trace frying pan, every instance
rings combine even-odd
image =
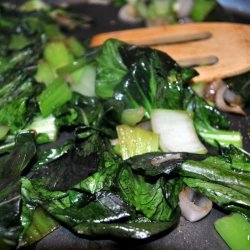
[[[129,241],[118,241],[114,239],[100,238],[88,238],[74,234],[63,226],[56,230],[36,244],[25,248],[26,249],[32,249],[41,250],[46,249],[57,250],[75,250],[80,249],[87,250],[108,250],[127,249],[160,250],[164,249],[173,250],[208,250],[212,249],[217,250],[226,250],[228,247],[216,232],[213,225],[214,221],[226,214],[215,207],[207,217],[199,222],[191,223],[182,218],[177,226],[170,231],[156,236],[152,239],[144,241],[133,240]],[[80,39],[88,39],[92,36],[98,33],[109,31],[141,27],[143,23],[134,25],[121,22],[117,18],[118,7],[110,6],[91,5],[82,3],[75,5],[76,2],[83,2],[79,0],[73,0],[74,4],[72,5],[71,10],[77,13],[82,13],[93,17],[93,25],[91,29],[77,30],[75,34]],[[236,1],[220,0],[220,5],[215,12],[215,16],[211,18],[216,21],[230,21],[235,22],[250,23],[250,2],[247,0]],[[248,115],[244,118],[239,118],[239,116],[227,114],[231,122],[231,129],[240,130],[244,137],[244,148],[250,152],[250,107],[246,110]],[[66,2],[66,0],[49,1],[55,3]],[[16,2],[20,3],[20,1],[11,1]]]

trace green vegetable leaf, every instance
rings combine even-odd
[[[96,58],[97,66],[96,92],[97,96],[104,98],[112,97],[114,88],[121,80],[125,75],[127,73],[127,69],[123,62],[121,57],[119,53],[119,48],[123,42],[116,40],[108,40],[101,48]]]
[[[19,240],[19,244],[18,247],[30,245],[40,240],[47,235],[59,227],[59,224],[42,209],[43,208],[38,207],[36,208],[31,205],[27,205],[23,199],[23,202],[21,218],[23,229],[21,233],[21,236]]]
[[[18,134],[16,138],[16,144],[14,149],[11,154],[7,156],[2,164],[0,171],[0,212],[2,215],[0,219],[0,235],[6,243],[15,246],[17,242],[21,228],[20,214],[21,190],[21,183],[20,181],[22,172],[27,166],[30,162],[34,155],[36,151],[36,147],[34,141],[34,134],[31,132],[23,132],[25,133]]]
[[[39,106],[40,109],[43,116],[46,117],[51,114],[57,109],[59,108],[72,98],[72,93],[66,81],[60,78],[57,78],[49,85],[47,87],[37,98]]]
[[[151,237],[167,230],[173,227],[177,223],[179,219],[180,214],[177,210],[172,219],[173,220],[162,222],[156,222],[152,223],[152,222],[142,218],[141,220],[135,221],[131,221],[128,223],[98,223],[82,223],[74,227],[74,229],[77,233],[92,236],[100,236],[104,235],[111,236],[118,238],[129,239],[147,239]]]
[[[163,221],[170,220],[173,211],[166,202],[164,193],[162,189],[161,185],[164,185],[164,180],[157,180],[153,182],[149,182],[142,176],[138,175],[134,175],[131,170],[125,169],[122,173],[119,180],[119,186],[121,194],[127,203],[135,207],[135,209],[151,220],[159,221]]]
[[[204,195],[205,196],[218,205],[223,208],[233,212],[238,212],[242,213],[247,216],[250,217],[249,206],[250,208],[250,201],[249,196],[248,196],[237,191],[227,186],[214,183],[198,179],[192,178],[184,178],[184,181],[188,186]]]
[[[192,17],[194,21],[199,22],[205,19],[207,15],[211,12],[216,5],[216,1],[214,0],[195,0],[194,3],[194,5],[191,12],[191,17]]]
[[[20,50],[24,48],[30,44],[31,43],[28,38],[25,37],[21,35],[13,35],[11,38],[9,46],[10,51],[11,50]]]

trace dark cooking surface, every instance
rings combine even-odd
[[[149,241],[121,241],[106,239],[87,239],[81,236],[77,236],[68,230],[62,227],[56,230],[35,245],[25,248],[26,249],[34,249],[38,250],[47,249],[54,250],[75,249],[104,250],[129,249],[140,249],[147,250],[151,249],[158,250],[166,249],[171,250],[184,250],[188,249],[193,250],[223,250],[228,248],[221,238],[216,232],[213,226],[214,221],[218,218],[224,216],[222,212],[214,208],[211,213],[204,219],[198,222],[194,223],[187,222],[184,218],[181,218],[180,223],[170,232],[159,236]],[[130,25],[117,21],[117,8],[97,5],[82,4],[82,5],[73,6],[72,9],[76,12],[86,14],[93,17],[93,24],[92,28],[84,30],[78,30],[76,34],[80,39],[88,39],[95,34],[107,31],[134,28],[144,25],[142,23],[137,25]],[[246,150],[250,151],[250,109],[248,109],[248,116],[245,118],[239,118],[239,116],[233,115],[229,115],[233,129],[240,129],[244,135],[244,145]],[[218,20],[237,21],[249,22],[245,17],[239,17],[231,16],[226,12],[222,12],[220,8],[216,11],[219,13]],[[61,1],[53,1],[57,3]]]

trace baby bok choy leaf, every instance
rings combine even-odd
[[[229,130],[230,121],[218,110],[210,105],[202,98],[195,94],[194,90],[190,87],[188,87],[185,92],[184,104],[184,108],[194,114],[194,125],[198,134],[202,140],[212,146],[216,147],[218,141],[221,145],[226,146],[232,144],[238,147],[242,147],[242,137],[241,133],[237,131],[233,131]]]
[[[102,139],[98,134],[90,131],[85,139],[81,139],[78,133],[78,141],[74,144],[61,146],[59,150],[55,152],[50,149],[47,154],[41,154],[38,160],[39,164],[35,164],[35,167],[28,178],[23,179],[22,187],[26,200],[27,204],[37,204],[54,217],[70,226],[74,226],[85,221],[105,221],[114,220],[128,215],[121,204],[121,209],[116,210],[117,207],[109,205],[108,199],[122,203],[119,197],[107,190],[105,190],[91,194],[90,191],[84,189],[84,181],[90,176],[100,170],[105,169],[105,165],[113,164],[117,165],[114,160],[112,162],[113,157],[118,158],[109,150],[113,149],[107,144],[106,139]],[[103,203],[108,204],[103,207]],[[50,153],[54,154],[54,158]],[[106,159],[108,160],[106,164]]]
[[[113,89],[113,96],[105,100],[104,104],[109,111],[111,117],[115,120],[121,121],[124,110],[131,109],[135,109],[143,107],[145,110],[145,119],[150,119],[152,108],[163,108],[178,109],[182,108],[183,87],[185,83],[193,77],[197,73],[191,69],[181,69],[172,58],[161,52],[148,48],[138,47],[122,43],[124,44],[120,44],[118,52],[127,68],[126,74],[120,79],[118,84]],[[113,40],[109,40],[109,43],[117,44],[117,41]],[[103,45],[105,48],[106,44]]]
[[[18,247],[21,247],[33,244],[41,239],[59,227],[59,223],[56,221],[50,216],[40,207],[36,207],[31,205],[27,205],[25,202],[25,195],[23,195],[22,198],[23,205],[22,206],[21,222],[23,227],[20,236]]]
[[[94,236],[106,234],[123,238],[128,238],[144,239],[169,228],[177,222],[179,217],[178,200],[178,190],[181,190],[184,182],[176,180],[167,181],[163,178],[148,178],[134,172],[132,168],[118,156],[114,152],[108,138],[98,130],[85,127],[85,129],[77,129],[75,142],[61,146],[56,150],[49,149],[46,153],[40,154],[39,152],[37,163],[33,166],[29,175],[22,179],[22,192],[26,206],[26,208],[31,208],[23,218],[26,219],[25,232],[30,232],[30,219],[35,210],[34,207],[40,208],[58,221],[67,225],[78,233]],[[166,192],[171,192],[171,193],[166,200]]]
[[[118,69],[122,69],[122,73],[116,80],[111,83],[98,81],[99,72],[106,73],[106,77],[108,77],[110,70],[104,70],[107,63],[104,64],[104,58],[100,56],[102,53],[99,54],[96,66],[97,68],[97,76],[98,88],[108,85],[110,90],[109,96],[102,96],[97,90],[96,94],[104,99],[104,109],[107,110],[106,116],[114,122],[136,125],[133,119],[127,119],[127,115],[128,109],[134,115],[138,109],[144,109],[144,116],[142,120],[150,120],[153,109],[164,109],[188,111],[193,113],[193,119],[196,131],[202,140],[215,147],[217,146],[217,141],[223,145],[233,144],[239,147],[242,147],[242,138],[239,132],[229,131],[229,121],[223,114],[209,104],[195,93],[188,83],[197,73],[194,69],[188,68],[182,68],[169,56],[159,51],[146,47],[139,47],[127,44],[123,42],[112,39],[106,42],[99,50],[99,52],[108,51],[112,49],[112,56],[116,55],[116,60],[120,61]]]
[[[230,211],[238,211],[249,217],[250,178],[249,173],[245,171],[239,171],[235,170],[234,164],[238,165],[238,162],[233,160],[230,162],[221,155],[203,155],[188,153],[148,153],[143,156],[136,156],[129,159],[127,161],[134,170],[149,176],[157,176],[174,174],[183,177],[184,182],[192,188],[200,192],[222,207]],[[249,162],[247,158],[241,162],[249,168]],[[232,152],[231,158],[238,157]]]
[[[4,159],[1,165],[0,174],[0,210],[1,214],[0,223],[0,236],[3,240],[5,242],[10,245],[15,246],[19,237],[19,233],[21,232],[20,208],[21,204],[21,175],[24,170],[28,165],[32,159],[36,152],[36,146],[34,142],[34,133],[30,132],[25,132],[17,135],[14,150],[8,155]]]
[[[119,53],[119,48],[123,42],[116,40],[109,40],[101,47],[96,58],[97,65],[96,94],[102,98],[112,97],[114,88],[121,80],[125,76],[127,72],[126,66],[123,62],[121,57]]]

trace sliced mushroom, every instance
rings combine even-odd
[[[216,102],[215,103],[217,108],[221,110],[221,111],[235,113],[243,115],[246,115],[243,109],[243,105],[244,105],[242,98],[238,95],[237,95],[228,88],[226,83],[221,79],[214,79],[208,86],[206,90],[204,95],[205,99]]]
[[[199,220],[203,218],[207,215],[208,215],[212,208],[212,201],[211,201],[207,198],[203,196],[199,193],[188,187],[185,187],[179,195],[179,205],[183,216],[188,220],[192,222],[198,221]]]
[[[223,96],[226,102],[231,104],[232,105],[237,105],[242,107],[244,106],[244,102],[241,96],[236,94],[228,88],[225,91]]]
[[[231,105],[227,103],[226,102],[224,98],[225,93],[228,89],[226,84],[222,84],[217,91],[215,97],[215,103],[218,108],[223,111],[227,112],[238,113],[236,114],[246,115],[246,114],[240,105],[239,105],[232,103]]]
[[[185,18],[189,16],[192,10],[193,6],[193,0],[177,0],[174,4],[174,9],[177,13],[178,17],[182,19],[183,18]]]
[[[141,16],[140,18],[137,12],[136,8],[134,4],[125,4],[125,5],[121,7],[118,13],[118,18],[122,21],[129,23],[138,23],[142,21]]]

